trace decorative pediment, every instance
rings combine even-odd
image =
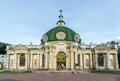
[[[13,49],[18,50],[28,50],[28,48],[24,45],[20,44],[18,45]]]
[[[94,49],[102,50],[106,50],[111,49],[105,44],[99,44],[101,45],[97,45]]]

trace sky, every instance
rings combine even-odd
[[[63,20],[64,20],[66,24],[64,25],[66,26],[73,30],[80,35],[81,38],[83,43],[88,44],[92,42],[95,43],[103,43],[107,41],[115,40],[116,39],[120,39],[120,0],[0,0],[0,41],[3,42],[17,45],[18,44],[23,44],[27,45],[31,42],[35,45],[39,45],[41,41],[40,41],[43,35],[44,34],[51,29],[55,27],[56,27],[56,23],[59,19],[58,17],[60,13],[59,14],[59,10],[63,10],[63,13],[62,13],[64,17]]]

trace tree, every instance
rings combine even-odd
[[[117,44],[117,42],[113,41],[111,41],[110,44],[110,48],[114,49],[115,48],[115,44]]]
[[[120,40],[117,41],[118,49],[118,59],[119,69],[120,67]]]
[[[0,42],[0,54],[6,54],[6,48],[7,44],[5,43]]]
[[[120,67],[120,47],[118,50],[118,57],[119,69]]]

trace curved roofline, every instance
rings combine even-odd
[[[64,27],[70,30],[79,35],[78,33],[74,32],[75,31],[70,28],[66,26],[57,26],[55,27],[54,27],[48,31],[46,32],[48,32],[58,27]],[[46,34],[46,33],[45,32],[45,34]]]
[[[65,26],[57,26],[55,27],[54,27],[48,31],[44,34],[41,40],[41,42],[55,41],[72,41],[80,43],[81,41],[80,35],[70,28]],[[58,32],[61,33],[59,32],[63,33],[60,35],[63,35],[65,38],[62,39],[57,37],[59,36]]]

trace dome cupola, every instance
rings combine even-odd
[[[48,42],[61,41],[67,41],[76,42],[80,43],[81,42],[81,38],[80,38],[79,34],[78,34],[71,29],[65,26],[65,22],[61,19],[63,19],[62,13],[62,10],[60,10],[60,14],[59,19],[61,20],[58,20],[57,25],[57,27],[55,27],[50,30],[46,33],[44,34],[41,40],[43,43]]]

